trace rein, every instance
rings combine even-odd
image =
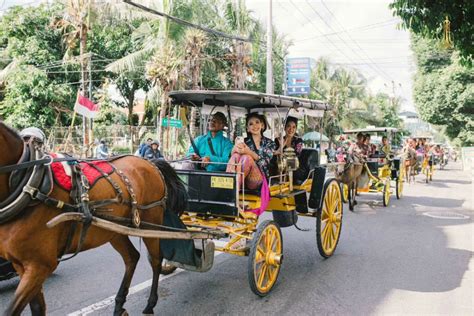
[[[15,172],[22,170],[21,179],[11,190],[13,191],[5,200],[0,202],[0,224],[11,220],[18,215],[26,208],[33,205],[37,201],[42,203],[49,207],[56,208],[64,212],[81,212],[83,216],[79,239],[75,252],[71,256],[57,260],[64,261],[73,258],[80,252],[88,230],[91,225],[93,217],[98,210],[112,204],[125,204],[131,208],[132,214],[131,219],[123,218],[124,221],[129,220],[135,228],[140,228],[141,222],[139,211],[144,211],[160,206],[165,210],[168,197],[168,189],[162,171],[154,164],[150,163],[158,173],[164,185],[164,195],[160,200],[144,205],[139,205],[131,183],[122,171],[113,168],[114,172],[119,175],[120,180],[124,184],[130,199],[124,199],[121,187],[106,173],[92,163],[98,159],[79,159],[71,157],[54,158],[50,155],[44,154],[41,144],[38,144],[33,136],[29,141],[24,143],[23,154],[17,164],[0,167],[0,174],[10,173],[10,186]],[[56,162],[68,162],[73,172],[71,180],[74,185],[70,192],[70,199],[74,205],[49,196],[53,186],[50,165]],[[89,201],[90,183],[83,173],[80,163],[85,163],[98,171],[112,186],[117,194],[114,198],[101,200]],[[64,248],[60,251],[59,258],[71,250],[71,245],[79,224],[75,222],[71,225]],[[131,155],[123,155],[101,160],[105,162],[111,162]]]

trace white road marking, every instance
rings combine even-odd
[[[444,212],[437,212],[433,211],[431,212],[427,212],[423,213],[423,215],[434,218],[439,219],[452,219],[456,220],[469,219],[469,216],[465,215],[455,212],[450,211]]]
[[[77,311],[68,314],[68,316],[83,316],[91,314],[99,310],[106,308],[111,305],[115,304],[115,295],[106,298],[96,303],[92,304]],[[150,287],[152,283],[152,279],[143,282],[132,287],[130,287],[128,295],[132,295],[137,293]],[[177,269],[174,273],[164,276],[160,276],[160,281],[165,280],[168,278],[175,276],[184,271],[186,271],[182,269]],[[222,247],[228,242],[215,240],[214,242],[216,246]],[[215,257],[223,253],[221,252],[216,252]]]

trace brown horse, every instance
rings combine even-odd
[[[40,203],[35,203],[27,207],[15,217],[0,224],[0,256],[12,262],[21,279],[12,301],[6,310],[6,315],[19,315],[29,303],[33,315],[46,315],[46,306],[42,288],[45,281],[58,266],[58,257],[64,254],[66,248],[72,249],[65,253],[74,253],[79,242],[81,229],[77,229],[73,236],[71,247],[66,247],[69,232],[73,224],[67,221],[52,228],[47,228],[46,223],[61,213],[59,209]],[[123,200],[106,206],[107,214],[128,219],[132,218],[131,196],[128,192],[131,186],[134,190],[138,204],[143,205],[162,200],[167,195],[165,208],[172,211],[183,211],[186,206],[187,198],[185,188],[172,168],[165,162],[156,161],[152,163],[137,157],[127,156],[112,161],[116,171],[109,176],[123,190]],[[136,266],[140,255],[127,236],[92,226],[88,230],[83,242],[81,251],[98,247],[109,242],[122,257],[125,264],[125,273],[116,297],[114,315],[127,314],[123,307]],[[25,144],[16,132],[0,121],[0,167],[16,164],[22,155]],[[144,242],[150,255],[149,259],[153,272],[152,284],[147,306],[143,311],[144,314],[152,314],[158,300],[158,282],[161,269],[162,259],[159,240],[143,238]],[[102,178],[89,190],[90,201],[111,199],[117,196],[116,191],[106,179]],[[158,205],[149,209],[139,211],[141,220],[155,224],[163,224],[164,206]],[[11,195],[14,188],[10,188],[9,179],[10,174],[0,174],[0,205]],[[72,203],[69,192],[55,185],[49,196],[55,199]],[[124,182],[124,176],[129,179],[129,189]],[[92,213],[102,211],[92,209]],[[121,171],[123,176],[119,175],[117,171]],[[78,223],[79,228],[83,225]]]
[[[349,208],[352,212],[354,210],[354,206],[357,204],[356,199],[356,192],[359,178],[363,170],[363,164],[356,162],[349,162],[345,163],[338,163],[336,170],[336,178],[342,183],[348,186],[349,190],[348,203],[349,201]]]
[[[406,181],[407,183],[414,182],[415,182],[416,167],[417,163],[416,152],[413,150],[409,150],[405,149],[404,152],[404,158],[405,156],[404,164]]]

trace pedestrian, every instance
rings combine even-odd
[[[145,157],[145,154],[148,148],[150,147],[153,140],[152,138],[147,138],[146,142],[142,143],[139,148],[138,152],[140,157]]]
[[[144,154],[144,158],[151,160],[152,159],[164,158],[159,149],[159,144],[158,140],[153,140],[150,145],[151,146],[148,146],[145,153]]]
[[[96,158],[101,159],[107,159],[109,156],[108,148],[105,140],[103,139],[101,139],[99,144],[100,145],[96,147]]]

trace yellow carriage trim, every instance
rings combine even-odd
[[[234,185],[233,178],[231,177],[226,177],[212,176],[211,179],[211,188],[233,189],[234,189]]]

